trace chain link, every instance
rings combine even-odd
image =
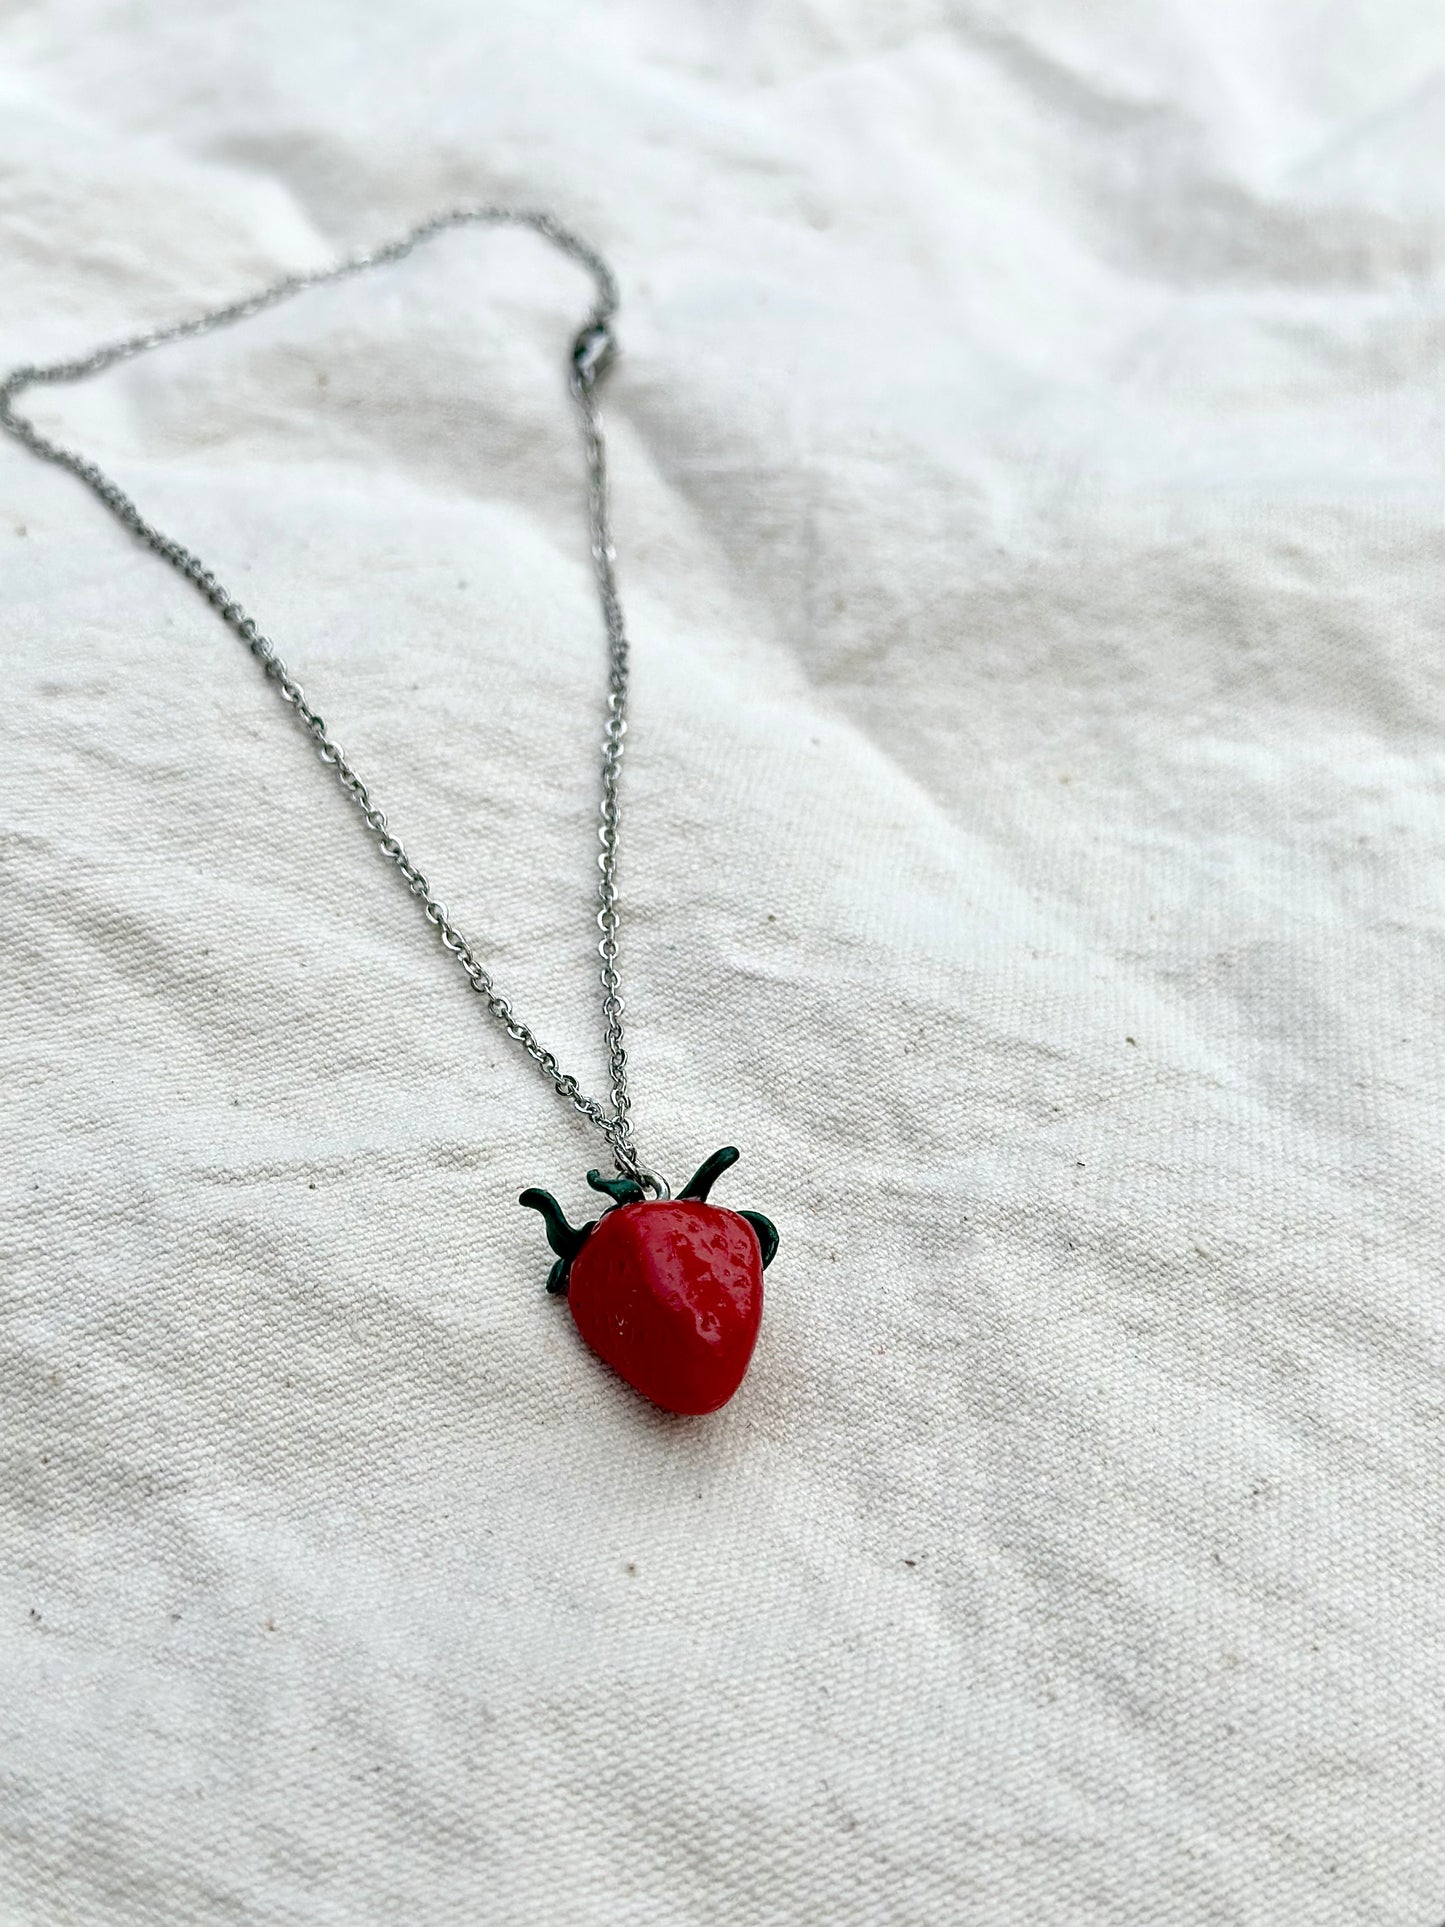
[[[68,470],[83,482],[123,525],[188,581],[246,645],[357,809],[384,857],[394,865],[434,930],[492,1016],[544,1073],[560,1096],[602,1133],[619,1171],[636,1177],[657,1195],[667,1195],[667,1185],[639,1162],[633,1135],[618,963],[619,909],[617,882],[620,774],[627,720],[629,649],[616,581],[610,526],[606,446],[594,388],[616,350],[610,324],[619,302],[611,269],[595,251],[544,211],[478,205],[441,212],[386,245],[353,255],[329,267],[284,277],[248,297],[102,347],[74,360],[17,367],[0,381],[0,425],[38,456]],[[27,388],[79,381],[156,348],[245,320],[309,289],[400,260],[423,242],[451,229],[472,225],[529,227],[589,271],[595,286],[594,305],[572,348],[568,387],[580,417],[585,454],[591,553],[609,649],[606,718],[602,741],[597,904],[604,1032],[611,1104],[586,1094],[518,1015],[401,842],[365,782],[257,623],[195,554],[147,519],[127,494],[94,461],[46,437],[13,403]]]

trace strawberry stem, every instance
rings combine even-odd
[[[592,1188],[609,1196],[617,1206],[643,1201],[645,1197],[643,1187],[635,1178],[625,1175],[605,1179],[598,1170],[590,1170],[587,1175],[587,1182]]]
[[[548,1276],[546,1290],[555,1295],[565,1295],[571,1266],[595,1226],[594,1220],[579,1228],[572,1227],[552,1194],[538,1188],[529,1188],[520,1195],[519,1203],[538,1212],[543,1217],[548,1242],[557,1259]]]
[[[679,1200],[692,1200],[705,1202],[713,1185],[725,1171],[738,1161],[740,1153],[736,1147],[726,1146],[714,1152],[699,1168],[691,1180],[678,1195]]]
[[[779,1234],[773,1223],[763,1214],[750,1211],[744,1211],[738,1214],[747,1221],[757,1235],[761,1249],[761,1263],[765,1271],[779,1247]]]

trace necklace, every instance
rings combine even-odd
[[[617,348],[611,325],[618,306],[618,287],[608,264],[587,244],[543,211],[482,206],[441,212],[387,244],[323,268],[282,278],[242,299],[102,347],[71,361],[17,367],[0,381],[0,425],[36,455],[73,473],[127,529],[189,582],[246,645],[352,803],[383,856],[393,865],[488,1013],[539,1068],[555,1090],[606,1142],[616,1175],[589,1170],[586,1181],[606,1202],[598,1217],[574,1228],[551,1193],[532,1187],[519,1200],[540,1213],[554,1258],[546,1290],[567,1297],[577,1329],[593,1350],[648,1399],[674,1413],[698,1414],[716,1410],[733,1395],[748,1367],[762,1313],[762,1274],[779,1244],[775,1227],[759,1213],[730,1211],[709,1202],[710,1187],[740,1156],[731,1145],[714,1152],[678,1194],[639,1158],[634,1138],[618,966],[619,791],[629,684],[629,648],[614,569],[605,442],[595,391]],[[571,349],[568,380],[584,444],[592,560],[608,645],[606,719],[602,737],[597,906],[604,1043],[609,1067],[610,1102],[586,1094],[516,1012],[386,820],[368,787],[259,626],[193,552],[155,526],[96,462],[48,438],[13,404],[27,388],[76,382],[164,345],[238,323],[313,287],[397,261],[443,231],[470,225],[528,227],[591,273],[595,302]]]

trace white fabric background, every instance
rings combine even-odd
[[[541,1290],[549,1255],[515,1192],[540,1181],[577,1206],[596,1147],[484,1018],[233,638],[65,476],[3,446],[3,1471],[0,1475],[0,1917],[7,1923],[471,1923],[1435,1927],[1445,1916],[1445,1311],[1441,1291],[1442,680],[1445,20],[1426,2],[784,0],[782,5],[110,5],[44,0],[4,8],[0,103],[0,361],[54,357],[328,259],[461,198],[551,205],[615,259],[626,352],[606,390],[637,682],[628,771],[626,973],[642,1148],[676,1177],[723,1140],[745,1147],[725,1200],[769,1211],[784,1231],[755,1371],[720,1418],[668,1422],[607,1377]],[[598,1083],[589,906],[601,653],[560,364],[585,288],[528,236],[477,236],[40,404],[216,568],[268,628],[527,1017]]]

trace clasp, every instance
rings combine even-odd
[[[617,350],[615,338],[605,320],[597,320],[588,324],[576,338],[572,352],[572,363],[576,379],[583,388],[590,388],[611,362]]]

